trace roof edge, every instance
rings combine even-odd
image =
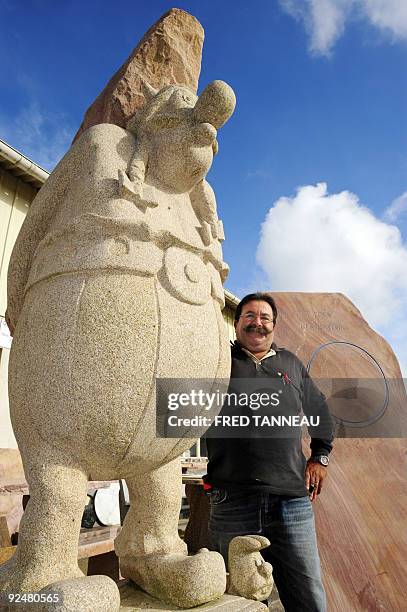
[[[227,306],[235,310],[237,306],[241,300],[231,292],[228,290],[224,288],[225,302],[226,306]]]
[[[34,162],[12,147],[4,141],[0,139],[0,160],[6,168],[26,182],[35,185],[38,189],[45,183],[50,173]]]

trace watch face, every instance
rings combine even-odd
[[[319,459],[320,463],[325,466],[327,466],[329,462],[329,458],[326,456],[320,456]]]

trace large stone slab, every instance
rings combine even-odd
[[[401,378],[401,370],[397,359],[389,343],[371,327],[358,309],[344,294],[336,293],[273,292],[279,312],[275,335],[275,342],[294,351],[306,364],[317,347],[332,341],[340,341],[352,343],[366,350],[374,356],[389,378]],[[370,377],[373,370],[371,360],[363,356],[356,350],[352,352],[351,348],[343,347],[343,351],[338,350],[326,351],[323,355],[324,359],[313,363],[313,376],[336,375],[340,376],[352,374],[359,377]]]
[[[338,293],[273,293],[279,310],[275,336],[276,343],[294,352],[306,364],[318,348],[324,345],[311,364],[311,375],[315,378],[331,377],[368,378],[379,375],[370,357],[359,349],[362,348],[374,357],[391,385],[391,419],[399,423],[399,430],[389,438],[376,423],[377,437],[363,438],[355,429],[353,438],[335,440],[326,482],[322,493],[314,504],[321,562],[329,610],[357,610],[361,609],[382,610],[400,610],[404,608],[407,585],[406,573],[401,570],[407,556],[407,542],[401,536],[405,531],[405,509],[407,505],[407,442],[405,436],[406,394],[397,358],[388,342],[369,326],[363,315],[347,297]],[[304,447],[309,455],[308,442]]]
[[[161,602],[142,591],[138,589],[127,580],[119,585],[121,601],[120,612],[138,612],[142,610],[149,610],[152,612],[171,612],[176,610],[182,612],[181,609],[175,606],[169,606]],[[267,606],[259,602],[231,595],[226,594],[218,600],[193,608],[194,611],[237,612],[259,612],[267,610]]]
[[[83,121],[75,137],[74,141],[89,127],[102,123],[110,123],[125,127],[129,118],[145,103],[145,82],[158,90],[168,84],[178,84],[187,86],[191,91],[197,91],[204,37],[204,31],[197,19],[183,10],[172,8],[157,21],[146,33],[129,57],[109,81],[103,90],[87,110]]]
[[[397,358],[388,342],[370,326],[356,306],[345,296],[339,293],[322,293],[278,292],[274,294],[279,312],[275,335],[276,343],[294,352],[309,368],[311,376],[319,382],[322,391],[326,394],[332,413],[350,423],[341,427],[340,436],[345,437],[399,437],[407,435],[406,403],[407,399],[401,371]],[[383,416],[374,420],[383,411]],[[361,423],[370,423],[365,428]],[[387,397],[387,407],[384,411]]]

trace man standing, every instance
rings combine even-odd
[[[311,437],[311,458],[306,462],[302,451],[300,426],[295,434],[287,437],[207,437],[209,463],[207,474],[204,478],[205,486],[210,492],[211,507],[209,529],[214,546],[227,560],[229,543],[235,536],[254,534],[266,536],[272,543],[262,554],[273,566],[273,575],[285,612],[322,612],[326,610],[326,599],[322,581],[316,538],[312,503],[320,493],[326,476],[333,437],[332,421],[323,394],[318,391],[300,360],[292,353],[275,345],[273,337],[277,316],[277,309],[273,299],[268,293],[256,293],[245,296],[236,309],[235,318],[236,341],[232,348],[231,384],[236,379],[257,379],[274,378],[286,386],[288,402],[299,405],[305,415],[318,414],[324,421],[324,437]]]

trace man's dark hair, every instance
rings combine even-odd
[[[276,304],[273,298],[269,293],[263,292],[257,292],[255,293],[249,294],[242,298],[236,309],[234,318],[235,322],[239,320],[244,305],[251,301],[265,301],[271,306],[273,314],[273,322],[275,325],[277,318],[277,313],[278,315]]]

